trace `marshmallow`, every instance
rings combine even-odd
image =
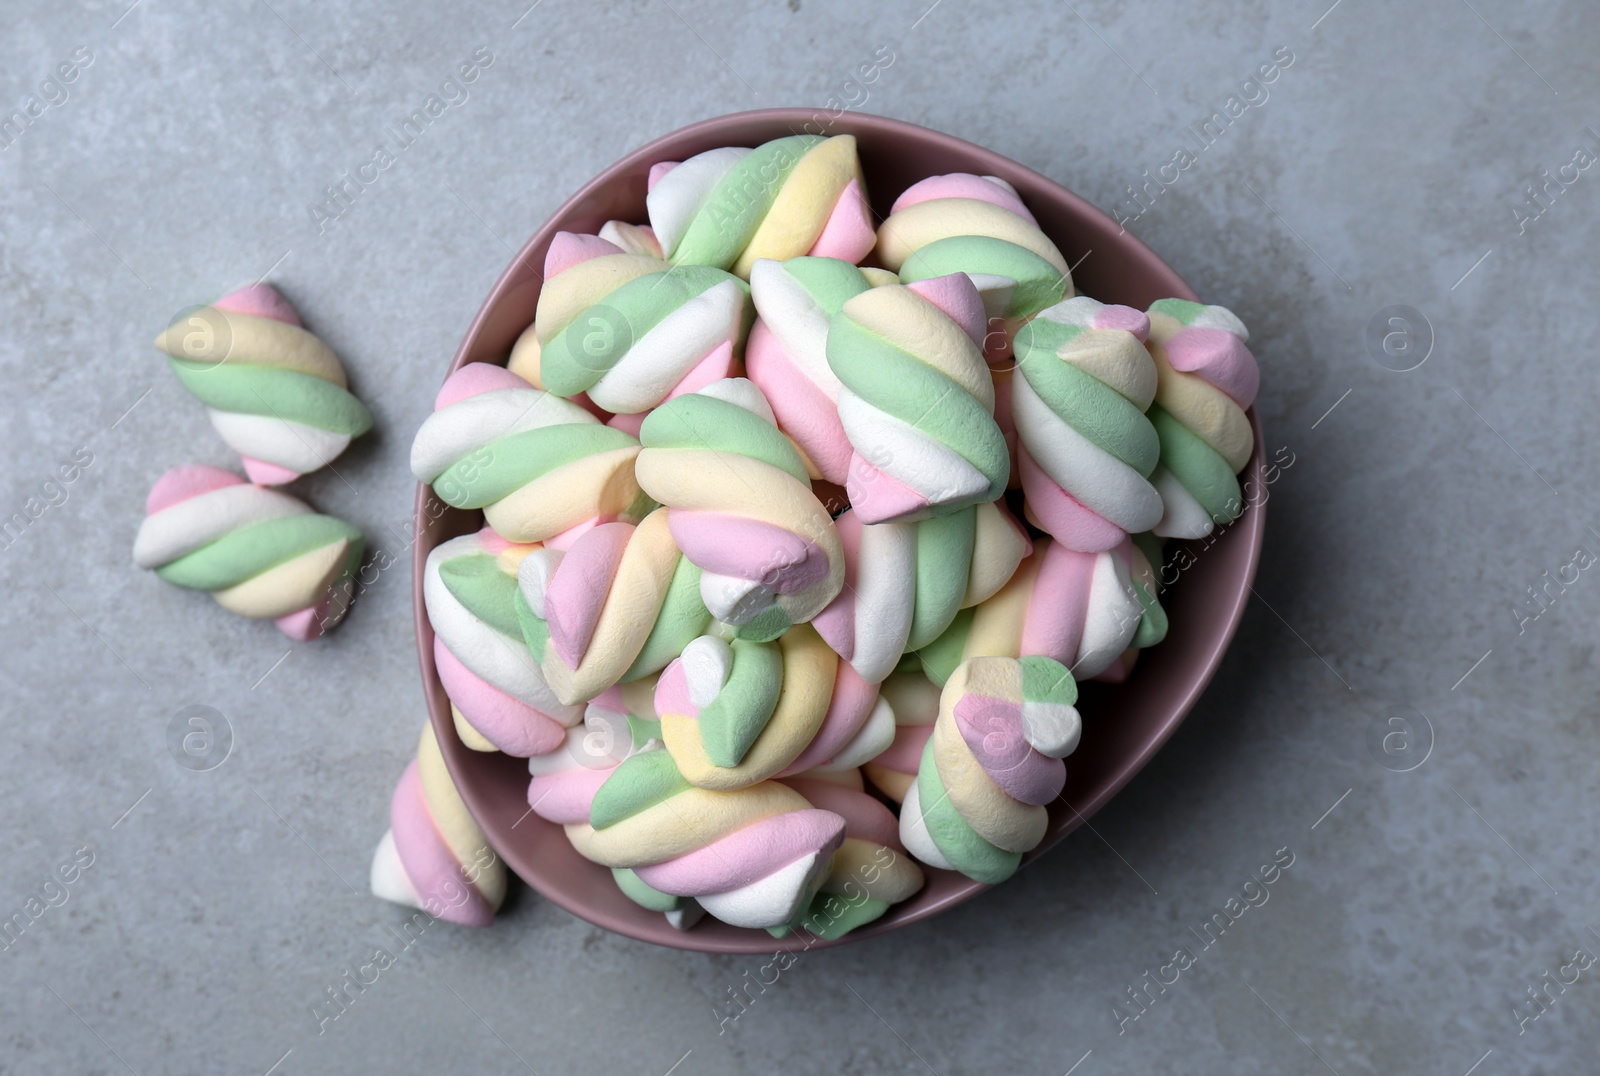
[[[588,705],[583,724],[570,729],[563,744],[551,753],[529,759],[530,782],[528,800],[531,812],[552,823],[579,830],[579,841],[587,831],[591,805],[597,791],[622,761],[649,746],[659,746],[660,722],[655,720],[652,701],[656,678],[650,677],[609,688]],[[692,898],[664,893],[643,882],[631,869],[614,867],[612,877],[625,896],[648,910],[662,913],[676,929],[690,929],[705,914]]]
[[[658,508],[637,525],[620,522],[599,525],[577,537],[567,551],[545,548],[521,560],[517,609],[525,642],[538,659],[548,684],[563,704],[588,702],[619,681],[631,681],[659,671],[710,625],[711,617],[699,595],[700,570],[682,556],[669,530],[667,510]]]
[[[517,344],[517,367],[536,367],[539,386],[565,398],[581,394],[605,411],[622,415],[642,414],[671,397],[732,374],[752,315],[748,284],[719,269],[701,265],[671,266],[649,253],[632,253],[599,236],[558,232],[549,246],[535,320]]]
[[[1011,185],[996,177],[958,173],[927,178],[908,188],[893,204],[891,213],[878,230],[876,253],[882,263],[908,283],[958,272],[969,274],[980,292],[988,318],[999,319],[1005,330],[987,342],[986,351],[996,357],[1009,354],[1010,340],[1017,328],[1035,313],[1074,294],[1068,265],[1052,241],[1046,237]]]
[[[1022,855],[1039,845],[1049,824],[1046,806],[1060,795],[1067,777],[1061,759],[1076,749],[1081,729],[1075,680],[1064,666],[1048,658],[1031,656],[1020,659],[991,657],[969,659],[955,670],[941,693],[939,715],[923,752],[916,780],[907,789],[900,817],[900,838],[915,857],[932,867],[958,871],[987,885],[1003,881],[1016,871]]]
[[[327,464],[343,452],[352,438],[368,431],[373,421],[366,407],[348,391],[346,375],[335,353],[319,338],[303,328],[295,310],[271,285],[258,284],[230,293],[209,306],[194,309],[165,329],[155,342],[186,389],[208,407],[213,425],[226,443],[240,454],[246,472],[257,485],[280,485]]]
[[[147,498],[145,515],[134,544],[134,562],[176,586],[209,592],[221,607],[244,617],[270,619],[290,638],[304,642],[321,636],[340,622],[352,600],[354,577],[365,548],[360,530],[337,518],[320,514],[292,496],[245,482],[235,475],[204,464],[173,468],[159,479]]]
[[[602,425],[592,413],[556,395],[535,388],[502,367],[471,362],[451,375],[437,394],[434,413],[422,424],[413,443],[410,462],[412,472],[444,501],[457,508],[482,509],[491,528],[511,542],[557,541],[564,532],[599,522],[640,520],[653,506],[640,492],[633,471],[640,444],[628,433]]]
[[[931,733],[939,711],[940,687],[931,682],[918,668],[907,671],[897,671],[880,685],[881,697],[890,705],[895,716],[895,734],[890,746],[862,767],[863,774],[874,786],[897,804],[902,803],[910,785],[916,776],[925,744]]]
[[[845,569],[838,531],[812,489],[801,455],[776,427],[771,407],[759,389],[746,379],[728,379],[673,399],[652,412],[641,427],[642,450],[635,465],[639,484],[652,498],[667,506],[671,534],[686,557],[701,569],[700,590],[707,609],[745,639],[774,639],[792,624],[807,622],[839,594]]]
[[[646,204],[652,228],[667,259],[675,264],[716,266],[748,279],[756,259],[786,260],[808,254],[858,262],[872,249],[875,237],[853,136],[797,135],[774,140],[756,148],[728,147],[713,149],[682,162],[660,162],[651,168]]]
[[[845,836],[845,820],[833,812],[813,808],[799,792],[771,780],[728,792],[698,788],[683,778],[667,751],[646,748],[612,770],[592,799],[589,823],[568,825],[567,834],[582,856],[607,867],[632,871],[640,881],[659,893],[694,899],[706,912],[734,926],[777,928],[792,922],[816,892]]]
[[[893,733],[893,713],[879,703],[878,691],[837,658],[810,627],[801,624],[771,644],[703,635],[661,674],[654,700],[664,743],[686,781],[703,788],[725,790],[747,787],[770,778],[814,769],[850,769],[884,749]]]
[[[845,835],[816,894],[795,923],[770,930],[781,939],[798,930],[831,941],[881,917],[892,905],[909,898],[922,888],[925,877],[900,840],[896,815],[864,790],[859,771],[847,771],[842,780],[825,780],[805,775],[786,779],[782,782],[801,794],[814,807],[829,811],[845,819]]]
[[[1029,519],[1068,547],[1093,553],[1116,547],[1131,533],[1147,531],[1162,519],[1162,499],[1148,478],[1159,460],[1160,442],[1145,412],[1157,393],[1157,370],[1143,344],[1150,325],[1144,314],[1129,307],[1105,305],[1082,295],[1047,308],[1020,330],[1016,338],[1017,374],[1012,380],[1012,412],[1020,440],[1018,463]]]
[[[656,680],[650,677],[608,689],[585,707],[582,721],[565,730],[554,750],[528,758],[530,778],[528,800],[532,812],[549,822],[562,825],[587,824],[593,795],[621,762],[644,748],[651,740],[660,740],[660,723],[655,718],[651,700]]]
[[[1160,439],[1160,463],[1151,477],[1163,500],[1164,514],[1152,529],[1162,537],[1197,538],[1238,517],[1244,508],[1237,476],[1253,451],[1253,435],[1245,410],[1252,405],[1259,387],[1259,366],[1247,347],[1248,329],[1229,309],[1176,299],[1162,299],[1148,311],[1151,326],[1148,347],[1157,367],[1158,385],[1149,417]]]
[[[1098,553],[1083,553],[1042,538],[1005,586],[985,602],[959,615],[940,638],[917,653],[923,669],[934,682],[942,685],[960,662],[977,656],[1046,656],[1068,667],[1079,681],[1096,677],[1112,669],[1116,677],[1118,657],[1127,649],[1148,647],[1164,639],[1167,619],[1157,600],[1154,574],[1142,549],[1129,539],[1114,549]]]
[[[839,380],[828,365],[826,345],[829,323],[845,302],[869,288],[899,281],[885,270],[861,269],[844,260],[801,256],[782,263],[765,258],[754,263],[750,276],[752,294],[758,317],[750,332],[744,356],[749,376],[768,398],[780,428],[797,443],[815,475],[841,486],[846,482],[851,450],[838,416]]]
[[[370,889],[376,897],[420,909],[437,918],[465,926],[488,927],[502,903],[507,889],[507,872],[467,809],[447,769],[430,723],[424,727],[416,758],[408,764],[394,792],[390,807],[390,826],[375,851],[370,873]]]
[[[435,632],[433,655],[462,741],[475,750],[498,750],[517,757],[545,754],[559,747],[566,728],[582,720],[582,707],[561,702],[546,680],[539,661],[526,647],[516,609],[519,563],[540,550],[537,545],[509,543],[488,529],[445,542],[430,552],[425,565],[423,590],[427,614]]]
[[[969,277],[958,273],[903,286],[889,285],[866,291],[847,301],[831,321],[826,347],[830,367],[842,383],[838,396],[840,421],[853,449],[846,485],[852,505],[864,523],[927,518],[997,498],[1005,491],[1009,470],[1007,446],[995,420],[994,384],[979,347],[983,337],[983,309]]]
[[[904,654],[929,644],[947,629],[958,612],[987,600],[1009,580],[1031,546],[1025,531],[998,502],[969,506],[948,515],[915,522],[863,524],[853,508],[835,520],[845,552],[846,582],[838,597],[811,622],[824,639],[868,682],[879,683],[894,670]]]

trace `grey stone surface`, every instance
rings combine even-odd
[[[0,955],[0,1072],[508,1071],[1186,1073],[1531,1073],[1592,1070],[1600,967],[1535,1007],[1526,991],[1599,942],[1594,652],[1600,580],[1586,570],[1534,621],[1515,610],[1580,548],[1600,553],[1593,304],[1600,172],[1583,171],[1523,233],[1514,214],[1528,184],[1597,145],[1596,10],[1587,2],[1229,3],[763,3],[319,4],[8,0],[0,107],[57,98],[0,156],[0,360],[6,445],[0,515],[19,510],[79,448],[94,460],[0,556],[7,750],[0,753],[0,919],[19,913],[77,848],[92,849],[93,866]],[[434,927],[339,1019],[320,1028],[309,1008],[405,916],[365,894],[366,864],[421,719],[405,566],[389,569],[330,640],[302,647],[133,570],[128,553],[150,482],[180,461],[233,462],[148,344],[172,313],[268,272],[344,359],[378,429],[300,490],[398,554],[412,502],[405,450],[460,335],[515,247],[582,181],[642,141],[696,119],[762,105],[824,102],[881,45],[897,58],[859,107],[948,130],[1030,164],[1111,209],[1237,93],[1258,99],[1130,226],[1204,293],[1244,316],[1266,373],[1259,407],[1270,444],[1295,454],[1273,491],[1258,597],[1208,694],[1169,746],[1092,824],[1014,882],[927,925],[835,952],[806,954],[720,1032],[714,1008],[764,962],[666,951],[603,934],[523,890],[492,932]],[[310,207],[480,46],[493,51],[490,68],[341,218],[319,231]],[[180,768],[167,749],[168,720],[196,703],[226,715],[233,754],[209,773]],[[1396,303],[1422,312],[1436,341],[1422,367],[1394,373],[1364,343],[1369,318]],[[1296,857],[1270,895],[1206,950],[1195,933],[1281,847]],[[1182,946],[1199,958],[1136,1019],[1126,993]],[[1295,57],[1265,98],[1242,84],[1283,45]],[[38,89],[81,45],[93,59],[68,85]],[[1409,720],[1412,738],[1375,750],[1391,716]]]

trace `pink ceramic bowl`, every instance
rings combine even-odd
[[[1257,563],[1264,526],[1264,508],[1254,507],[1190,565],[1164,597],[1171,627],[1164,642],[1144,653],[1127,684],[1084,684],[1080,708],[1085,723],[1081,745],[1069,761],[1067,799],[1051,805],[1047,837],[1023,862],[1044,854],[1109,800],[1142,768],[1177,727],[1209,681],[1238,625]],[[443,754],[467,805],[506,864],[541,894],[587,921],[631,937],[677,948],[730,953],[772,952],[775,942],[766,932],[732,927],[708,918],[684,933],[623,897],[607,870],[580,858],[559,827],[528,813],[526,763],[519,759],[470,751],[459,741],[433,658],[433,635],[421,594],[425,558],[437,544],[482,526],[479,513],[429,510],[430,490],[419,486],[413,563],[415,619],[423,686]],[[951,136],[888,118],[847,113],[827,125],[826,134],[855,134],[873,205],[881,220],[900,191],[929,175],[963,171],[1002,177],[1014,186],[1074,269],[1076,290],[1102,301],[1144,308],[1161,297],[1199,298],[1158,256],[1083,199],[1018,163]],[[532,236],[483,304],[446,374],[475,360],[505,364],[514,340],[533,320],[547,247],[556,231],[594,232],[608,219],[644,222],[647,171],[655,161],[680,160],[719,146],[756,144],[818,126],[809,109],[771,109],[713,118],[676,131],[622,158],[583,187]],[[904,927],[978,895],[988,887],[951,872],[929,870],[925,888],[877,921],[831,944],[841,944]],[[1245,474],[1259,472],[1263,436],[1252,409],[1256,449]]]

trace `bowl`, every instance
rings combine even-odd
[[[715,147],[759,143],[807,130],[856,135],[872,204],[881,220],[900,191],[930,175],[961,171],[998,176],[1011,183],[1068,260],[1078,292],[1143,310],[1160,297],[1199,298],[1158,256],[1087,201],[1015,161],[946,134],[890,118],[848,113],[831,120],[806,108],[756,110],[705,120],[660,138],[614,163],[578,191],[534,234],[499,279],[475,318],[446,374],[472,361],[505,364],[515,339],[533,321],[546,251],[556,231],[594,232],[609,219],[644,222],[647,171],[658,160],[681,160]],[[1085,721],[1081,745],[1069,759],[1067,793],[1050,807],[1048,835],[1022,862],[1038,859],[1096,812],[1145,765],[1181,722],[1208,683],[1239,623],[1256,567],[1264,528],[1264,506],[1254,506],[1195,558],[1164,596],[1170,629],[1164,642],[1144,652],[1128,681],[1120,685],[1084,684],[1079,708]],[[782,945],[765,932],[729,926],[708,917],[687,932],[629,901],[615,885],[609,871],[578,856],[560,827],[529,813],[525,760],[470,750],[459,740],[433,658],[433,633],[422,604],[423,569],[429,551],[442,542],[482,527],[480,513],[446,510],[423,485],[418,489],[413,559],[415,622],[424,692],[443,755],[467,806],[506,865],[545,897],[597,926],[637,939],[683,949],[728,953],[769,953]],[[925,920],[989,888],[953,872],[927,869],[927,886],[874,922],[832,942],[817,940],[811,948],[851,943]],[[1244,473],[1259,473],[1263,436],[1252,408],[1255,451]]]

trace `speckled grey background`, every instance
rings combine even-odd
[[[1533,223],[1518,223],[1529,185],[1599,145],[1593,5],[1475,0],[1110,3],[632,3],[448,4],[7,0],[0,108],[54,100],[0,151],[0,426],[7,432],[0,515],[54,503],[0,551],[7,750],[0,752],[0,920],[23,912],[29,928],[0,954],[0,1072],[846,1072],[1501,1074],[1591,1070],[1600,998],[1599,938],[1595,642],[1600,574],[1570,566],[1600,552],[1594,330],[1600,173],[1569,167]],[[989,145],[1136,219],[1128,225],[1209,297],[1244,316],[1266,373],[1259,408],[1270,442],[1295,460],[1274,485],[1258,595],[1211,690],[1166,750],[1085,830],[1006,887],[922,927],[798,961],[758,994],[763,960],[677,953],[607,936],[522,890],[492,932],[433,927],[338,1019],[320,1026],[310,1008],[405,917],[365,894],[366,870],[391,788],[422,722],[405,566],[385,571],[332,639],[303,647],[133,570],[128,553],[148,486],[169,465],[233,461],[148,343],[177,310],[268,273],[345,360],[378,429],[300,491],[399,555],[413,498],[405,451],[455,345],[514,248],[582,181],[646,139],[707,115],[835,96]],[[483,77],[334,222],[319,230],[312,207],[478,48],[494,56]],[[169,720],[185,705],[212,706],[232,728],[232,755],[208,773],[180,768],[166,744]],[[1125,200],[1237,94],[1255,101],[1143,212]],[[1196,933],[1282,847],[1294,866],[1209,949]],[[28,903],[79,848],[94,858],[63,904],[28,918]],[[1199,959],[1140,1008],[1127,995],[1145,989],[1182,946]],[[845,81],[882,46],[896,57],[865,99]],[[1369,320],[1392,305],[1412,307],[1390,337],[1391,355],[1367,342]],[[1294,59],[1264,91],[1243,84],[1282,47]],[[80,449],[94,458],[68,486],[43,486]],[[730,986],[756,996],[719,1029]],[[74,80],[40,88],[66,62]]]

